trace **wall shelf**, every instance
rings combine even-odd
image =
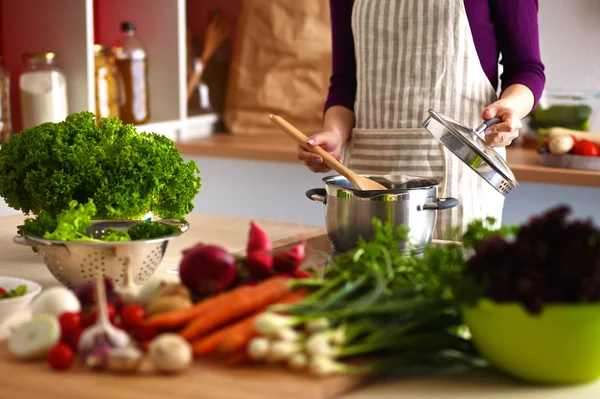
[[[147,124],[135,126],[139,131],[151,131],[163,134],[175,140],[184,140],[205,137],[219,130],[220,116],[216,113],[206,113],[198,115],[188,111],[186,96],[186,82],[187,78],[186,51],[187,1],[182,0],[0,0],[0,50],[4,58],[4,63],[13,78],[11,88],[13,123],[16,132],[20,130],[20,107],[17,81],[22,65],[22,54],[27,52],[54,51],[59,53],[61,63],[67,76],[69,113],[95,110],[93,44],[112,45],[118,37],[121,20],[135,20],[138,33],[148,53],[151,119]],[[187,0],[194,3],[194,10],[202,9],[202,0]]]

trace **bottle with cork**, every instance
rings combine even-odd
[[[145,49],[136,33],[136,27],[134,21],[126,21],[121,23],[121,33],[119,38],[114,45],[112,50],[115,58],[117,67],[121,76],[124,90],[124,97],[119,110],[120,117],[124,124],[133,124],[137,125],[147,123],[150,118],[149,89],[148,80],[148,61]]]

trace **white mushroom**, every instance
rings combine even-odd
[[[187,369],[191,364],[193,359],[191,347],[187,341],[177,334],[171,333],[166,333],[158,336],[149,344],[149,356],[154,367],[157,371],[165,373],[176,373]]]

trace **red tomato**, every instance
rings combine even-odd
[[[50,350],[47,356],[47,362],[53,369],[57,370],[62,371],[66,370],[70,368],[74,360],[74,352],[68,345],[63,343],[59,343]]]
[[[95,305],[92,309],[91,313],[83,317],[83,321],[82,324],[84,328],[90,326],[96,322],[98,315],[98,310]],[[107,308],[109,319],[113,325],[117,314],[115,307],[111,303],[107,303]]]
[[[72,331],[69,332],[65,334],[63,333],[61,337],[61,342],[68,345],[73,351],[77,351],[80,338],[83,332],[83,331],[80,327],[79,329]]]
[[[588,156],[600,156],[600,146],[593,142],[584,139],[577,142],[573,148],[573,152],[575,155]]]
[[[7,291],[3,288],[0,288],[0,295],[7,293],[5,292]]]
[[[120,323],[123,328],[127,330],[134,329],[143,325],[145,318],[145,311],[141,306],[133,304],[124,306],[121,310],[120,315]]]
[[[134,334],[133,334],[136,339],[137,340],[141,342],[148,341],[152,339],[157,336],[159,331],[156,327],[144,325],[142,325],[134,329]]]
[[[81,327],[82,318],[81,313],[66,312],[59,315],[59,321],[61,328],[61,333],[64,334],[72,332],[80,329]]]

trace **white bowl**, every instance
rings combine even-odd
[[[20,285],[27,285],[27,293],[21,296],[10,298],[0,299],[0,325],[16,314],[25,310],[36,296],[40,293],[42,289],[40,285],[30,280],[23,279],[21,278],[0,276],[0,287],[8,291],[14,289]]]

